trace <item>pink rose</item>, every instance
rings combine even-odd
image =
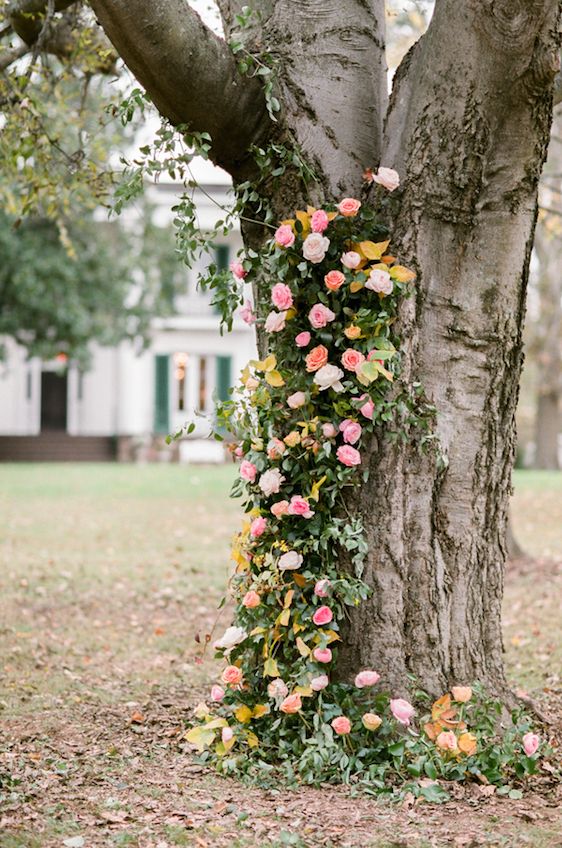
[[[380,269],[375,269],[370,273],[368,281],[365,284],[365,288],[373,291],[387,295],[392,293],[393,289],[393,283],[389,273],[387,271]]]
[[[322,663],[327,663],[331,662],[332,658],[332,652],[330,648],[316,648],[313,652],[313,656],[316,661]]]
[[[361,206],[361,202],[355,199],[351,198],[344,198],[338,205],[338,212],[345,217],[354,217],[358,212]]]
[[[241,478],[251,483],[255,482],[255,478],[257,473],[257,468],[254,464],[247,460],[242,460],[240,467],[240,474]]]
[[[311,221],[311,228],[312,232],[317,233],[322,233],[327,228],[329,224],[329,220],[328,216],[326,212],[322,210],[317,210],[312,214]]]
[[[327,687],[329,683],[329,679],[327,675],[320,675],[310,680],[310,686],[312,690],[317,692],[322,690]]]
[[[399,699],[390,699],[390,708],[392,713],[396,720],[406,726],[408,726],[412,717],[415,713],[414,707],[404,699],[400,698]]]
[[[279,708],[283,712],[287,714],[294,714],[300,711],[302,707],[301,695],[297,693],[293,693],[284,699]]]
[[[329,595],[329,589],[331,585],[329,579],[322,579],[317,581],[314,588],[314,593],[319,597],[324,598]]]
[[[303,560],[303,556],[295,551],[288,551],[281,556],[278,561],[278,566],[280,570],[297,570],[302,564]]]
[[[335,732],[339,735],[346,735],[350,733],[352,725],[350,721],[347,717],[343,716],[338,716],[332,720],[331,725]]]
[[[362,363],[365,361],[365,356],[360,352],[353,349],[346,349],[341,357],[341,361],[345,369],[355,372],[357,372]]]
[[[531,756],[535,754],[538,749],[540,742],[540,737],[536,733],[528,732],[523,736],[522,740],[524,751],[527,756]]]
[[[305,238],[303,245],[303,254],[304,258],[313,263],[318,264],[323,260],[330,244],[330,240],[319,233],[315,233],[313,232]]]
[[[319,626],[326,624],[332,621],[333,617],[333,614],[330,608],[326,606],[320,606],[316,611],[313,616],[313,623]]]
[[[289,505],[289,503],[286,499],[273,504],[271,507],[271,511],[275,517],[279,518],[280,517],[287,514]]]
[[[365,398],[369,398],[362,405],[359,410],[364,417],[372,421],[374,410],[374,403],[365,393],[359,400],[365,400]]]
[[[318,329],[324,328],[329,323],[335,319],[335,313],[321,303],[316,303],[311,309],[308,316],[310,322],[313,328]]]
[[[221,731],[221,739],[224,745],[229,742],[233,739],[234,735],[232,728],[228,727],[223,727]]]
[[[266,471],[261,475],[258,484],[260,488],[266,497],[279,492],[281,485],[285,480],[285,478],[281,473],[279,469],[275,468]]]
[[[266,332],[270,333],[282,331],[285,327],[286,315],[285,311],[280,312],[272,311],[268,314],[265,323],[264,328]]]
[[[275,233],[275,241],[278,246],[283,247],[290,247],[294,244],[295,240],[295,236],[290,225],[285,224],[280,226]]]
[[[244,305],[240,310],[240,315],[243,321],[249,325],[253,325],[256,321],[256,316],[253,310],[252,305],[250,301],[246,301]]]
[[[256,607],[260,605],[261,601],[260,595],[255,591],[251,590],[246,593],[242,601],[242,605],[246,608],[251,609]]]
[[[359,688],[374,686],[380,679],[380,675],[376,671],[370,670],[365,670],[358,673],[355,678],[355,685]]]
[[[298,347],[307,347],[311,340],[311,335],[309,331],[304,331],[300,333],[295,337],[295,342]]]
[[[297,409],[303,406],[306,402],[306,396],[304,392],[298,391],[291,395],[287,398],[287,402],[288,406],[292,409]]]
[[[347,419],[340,423],[340,431],[342,432],[344,440],[347,444],[353,445],[360,439],[362,432],[362,428],[360,424],[349,419]]]
[[[398,188],[400,181],[398,173],[393,169],[382,166],[378,168],[377,174],[372,177],[372,181],[377,183],[391,192]]]
[[[233,260],[229,266],[230,271],[231,271],[236,279],[242,280],[246,277],[248,272],[245,270],[242,264],[239,260]]]
[[[241,458],[244,456],[244,452],[243,447],[240,445],[235,448],[234,454],[237,458]]]
[[[271,289],[271,298],[273,305],[277,307],[280,310],[288,310],[293,304],[293,298],[291,290],[288,285],[282,283],[278,283]]]
[[[356,269],[361,263],[361,255],[354,251],[349,251],[344,253],[341,257],[341,261],[345,268],[352,270]]]
[[[438,747],[443,750],[448,750],[453,751],[457,749],[457,737],[453,731],[441,731],[437,736],[435,741],[437,746]]]
[[[338,448],[336,454],[339,461],[344,465],[349,467],[356,466],[361,464],[361,457],[359,451],[348,445],[343,445]]]
[[[345,280],[345,275],[341,272],[336,270],[332,270],[325,275],[324,280],[326,286],[329,290],[333,291],[337,291],[344,284]]]
[[[267,448],[267,455],[270,460],[273,460],[281,457],[285,453],[286,447],[283,441],[275,437],[268,442]]]
[[[254,519],[251,523],[250,528],[250,532],[251,536],[256,537],[262,536],[265,531],[267,526],[267,520],[261,516]]]
[[[226,684],[230,686],[237,686],[241,683],[243,676],[242,671],[236,666],[231,665],[225,668],[222,674],[222,681]]]
[[[311,518],[315,514],[310,508],[308,500],[299,495],[294,495],[291,499],[287,512],[290,515],[302,516],[307,519]]]
[[[322,425],[322,432],[325,438],[334,438],[338,432],[335,427],[331,422],[327,422]]]
[[[225,691],[221,686],[217,685],[213,685],[211,689],[211,698],[214,702],[218,702],[222,701],[225,695]]]

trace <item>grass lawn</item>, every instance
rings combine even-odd
[[[216,665],[201,653],[197,638],[228,625],[228,607],[217,624],[217,608],[228,579],[228,543],[239,522],[239,504],[227,498],[234,468],[103,465],[0,465],[0,721],[4,727],[0,755],[0,848],[94,848],[98,846],[149,848],[179,846],[374,846],[560,846],[554,808],[547,799],[515,801],[462,797],[443,808],[395,809],[361,797],[350,804],[348,789],[306,790],[291,793],[252,791],[195,767],[181,745],[181,723],[187,708],[205,693]],[[506,574],[505,641],[508,669],[514,684],[542,700],[544,710],[560,692],[562,660],[560,601],[562,549],[562,474],[517,471],[512,512],[519,543],[535,558],[510,565]],[[469,833],[482,841],[461,841]]]

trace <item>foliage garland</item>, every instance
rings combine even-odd
[[[235,571],[230,584],[236,603],[235,623],[213,644],[218,656],[226,662],[220,682],[211,688],[212,707],[200,703],[186,738],[223,773],[265,775],[280,766],[287,777],[307,782],[363,780],[374,791],[389,791],[389,782],[420,778],[411,788],[431,801],[448,797],[435,778],[461,779],[471,773],[487,781],[505,782],[506,766],[516,759],[520,777],[536,768],[535,736],[520,719],[498,744],[494,726],[501,706],[487,700],[477,686],[478,703],[470,686],[458,686],[434,703],[421,735],[410,726],[416,709],[407,701],[374,689],[381,678],[374,669],[357,670],[354,686],[331,679],[346,607],[360,604],[370,592],[360,575],[367,549],[360,517],[350,515],[346,505],[368,473],[362,450],[374,433],[387,430],[401,418],[407,425],[420,422],[399,391],[389,391],[400,370],[400,343],[394,330],[400,303],[411,291],[415,274],[389,253],[389,232],[375,210],[347,197],[336,206],[296,212],[295,218],[283,221],[260,255],[247,255],[230,266],[238,285],[256,275],[272,284],[255,309],[247,301],[241,314],[268,337],[269,355],[246,366],[233,399],[221,405],[220,422],[235,438],[231,448],[241,463],[232,496],[243,496],[247,519],[232,548]],[[398,174],[382,167],[373,179],[391,191],[398,186]],[[525,729],[533,744],[518,741]],[[520,757],[522,743],[528,756]]]

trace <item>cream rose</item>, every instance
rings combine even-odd
[[[311,262],[316,264],[321,262],[325,256],[331,241],[320,233],[311,233],[306,238],[303,244],[303,254],[304,258]]]
[[[314,382],[319,386],[321,391],[331,388],[338,392],[342,392],[344,389],[341,380],[344,376],[343,370],[332,364],[327,364],[317,371],[314,378]]]

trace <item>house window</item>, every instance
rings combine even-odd
[[[174,365],[174,376],[176,383],[176,410],[182,412],[187,409],[187,375],[188,355],[184,352],[176,352],[173,357]]]

